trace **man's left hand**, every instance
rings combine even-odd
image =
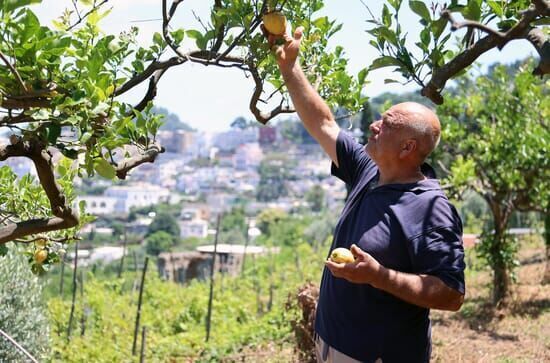
[[[353,244],[350,249],[355,258],[355,261],[350,263],[336,263],[329,260],[325,261],[325,265],[335,277],[343,278],[353,283],[364,284],[370,284],[376,287],[380,275],[384,267],[375,259],[371,255],[360,249],[357,245]]]

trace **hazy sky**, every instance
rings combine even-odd
[[[181,66],[170,69],[160,81],[155,104],[167,108],[193,127],[202,130],[217,131],[227,129],[232,120],[239,116],[253,118],[247,106],[254,87],[253,79],[247,79],[242,71],[203,66],[198,64],[187,63]],[[328,16],[343,24],[342,30],[334,36],[333,45],[342,45],[349,60],[349,69],[354,75],[362,68],[368,66],[378,55],[375,49],[367,43],[373,38],[366,33],[368,12],[360,0],[325,0],[325,8],[318,14]],[[112,12],[101,24],[106,33],[117,34],[134,26],[140,27],[140,38],[145,44],[149,43],[155,31],[161,32],[161,0],[110,0],[105,9],[112,6]],[[201,17],[207,19],[209,9],[214,1],[198,0],[186,0],[179,6],[177,16],[171,24],[186,29],[197,29],[199,26],[191,10]],[[480,65],[484,66],[498,61],[508,63],[535,53],[533,48],[527,41],[516,41],[508,44],[501,52],[493,50],[482,56],[479,60]],[[384,79],[396,77],[389,68],[372,71],[368,78],[370,82],[365,89],[365,93],[372,97],[386,91],[397,92],[416,89],[413,84],[405,87],[398,84],[384,85]],[[45,0],[33,8],[41,18],[47,21],[56,17],[66,8],[72,8],[72,0]],[[404,11],[400,18],[404,28],[410,34],[408,41],[412,44],[416,41],[421,27],[416,16]],[[382,0],[365,0],[376,16],[381,13]],[[143,87],[129,97],[136,100],[142,96],[147,82],[144,82]]]

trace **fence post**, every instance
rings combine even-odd
[[[77,279],[78,257],[78,251],[79,243],[77,240],[75,243],[75,252],[74,261],[73,276],[72,297],[72,301],[69,320],[67,331],[67,340],[70,340],[71,330],[72,330],[72,326],[74,315],[76,295],[77,285]]]
[[[143,326],[142,331],[141,347],[140,356],[140,363],[144,363],[145,361],[145,356],[146,338],[146,326]]]
[[[211,268],[210,275],[210,289],[208,307],[207,319],[206,324],[206,342],[208,342],[210,334],[211,324],[212,305],[213,295],[214,272],[216,261],[217,251],[217,247],[220,225],[221,216],[222,215],[218,214],[217,221],[216,231],[214,243],[214,250]]]
[[[135,324],[134,335],[132,350],[132,355],[136,355],[137,339],[139,328],[141,313],[142,299],[146,274],[149,258],[147,257],[146,256],[141,279],[140,289],[139,292],[138,305]]]
[[[120,278],[121,277],[124,265],[124,260],[126,252],[127,239],[127,235],[126,226],[124,228],[123,247],[123,254],[121,258],[120,263],[118,274],[118,276],[116,277]]]

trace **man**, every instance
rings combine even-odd
[[[437,116],[429,109],[417,103],[404,103],[393,106],[370,126],[371,135],[365,148],[338,127],[329,108],[307,80],[299,65],[298,58],[302,29],[298,27],[293,36],[284,35],[284,44],[274,48],[278,64],[295,107],[306,129],[318,142],[333,161],[332,173],[351,186],[349,197],[335,230],[332,248],[341,247],[351,248],[356,262],[344,264],[327,261],[323,273],[315,325],[318,362],[429,362],[431,350],[429,308],[458,311],[462,304],[464,293],[464,253],[461,239],[462,227],[459,216],[442,191],[432,168],[423,162],[439,142],[440,126]],[[275,38],[269,35],[269,43],[274,44]]]

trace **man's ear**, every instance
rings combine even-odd
[[[416,151],[418,147],[416,139],[408,139],[403,142],[401,146],[401,150],[399,156],[402,159],[410,156]]]

